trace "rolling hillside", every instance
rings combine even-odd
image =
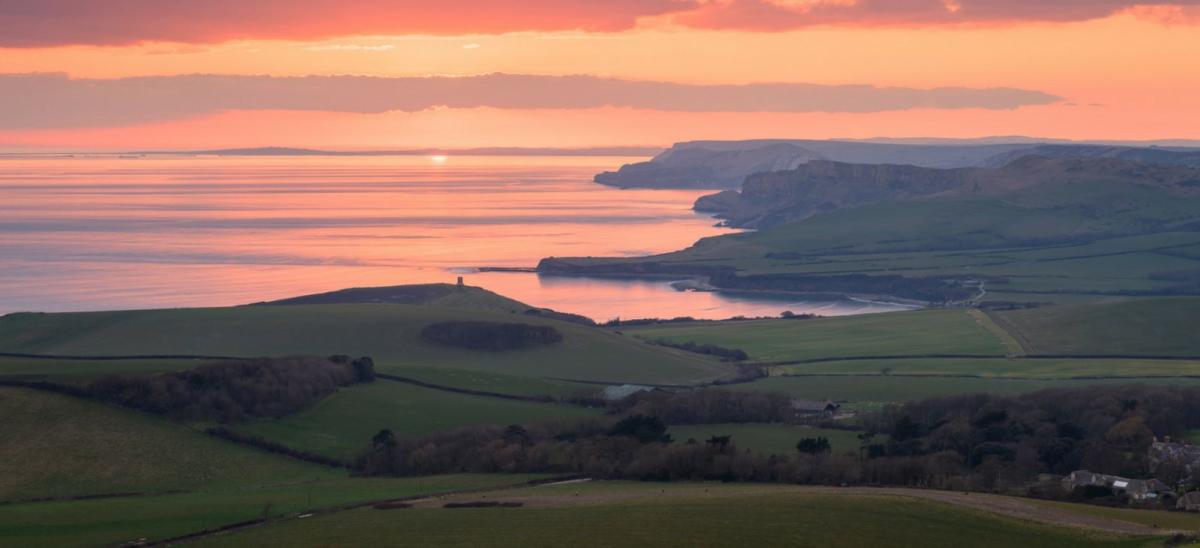
[[[122,493],[163,493],[168,491],[225,488],[250,484],[268,484],[293,480],[342,477],[344,473],[216,440],[184,426],[139,413],[66,396],[27,389],[0,387],[0,417],[4,417],[0,439],[0,461],[5,471],[0,476],[0,501]]]
[[[728,366],[694,354],[653,346],[605,330],[523,314],[483,310],[417,305],[370,304],[327,304],[53,314],[14,314],[0,318],[0,351],[68,355],[154,355],[261,356],[346,354],[372,356],[381,372],[400,372],[406,366],[477,370],[503,374],[616,382],[689,383],[714,379],[731,371]],[[463,320],[527,323],[553,326],[563,334],[563,342],[539,348],[501,352],[486,352],[433,345],[423,341],[418,333],[430,323]]]

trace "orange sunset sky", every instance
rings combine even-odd
[[[1097,140],[1200,139],[1200,0],[1160,3],[1105,0],[543,0],[530,1],[238,0],[0,0],[0,150],[169,149],[279,145],[342,148],[665,145],[679,140],[769,137],[817,138],[1029,136]]]

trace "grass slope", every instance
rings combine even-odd
[[[851,496],[764,490],[759,494],[708,496],[697,489],[690,495],[632,500],[608,499],[585,486],[566,486],[598,499],[590,503],[516,509],[458,509],[424,508],[395,511],[364,509],[280,523],[272,526],[206,539],[200,546],[343,546],[409,542],[440,546],[464,546],[486,544],[490,546],[815,546],[976,547],[1143,546],[1147,540],[1090,533],[1040,525],[929,501],[882,496]],[[611,489],[638,489],[646,486],[616,486]]]
[[[1200,325],[1200,297],[1179,297],[1130,300],[1112,303],[1071,305],[1024,310],[993,312],[994,316],[1035,354],[1200,356],[1200,339],[1195,326]]]
[[[345,388],[324,399],[312,408],[298,414],[278,419],[262,419],[235,426],[236,431],[256,435],[294,447],[338,458],[351,458],[367,447],[371,438],[382,429],[391,429],[396,435],[414,437],[470,425],[493,424],[503,425],[535,422],[549,419],[591,416],[600,411],[569,405],[518,401],[453,393],[378,379],[372,383]]]
[[[339,476],[340,472],[220,441],[182,426],[152,417],[100,404],[51,393],[15,388],[0,388],[0,464],[4,465],[0,479],[0,500],[21,500],[45,497],[62,497],[125,492],[162,492],[171,490],[210,489],[246,484],[266,484],[304,478],[323,478]]]
[[[0,318],[0,351],[83,355],[190,354],[243,356],[352,354],[373,356],[380,371],[386,372],[407,366],[469,369],[502,374],[620,382],[685,383],[715,378],[729,371],[729,367],[709,358],[676,350],[656,347],[601,329],[504,312],[412,305],[330,304],[50,314],[13,314]],[[565,335],[562,343],[536,349],[490,353],[432,345],[420,339],[419,331],[430,323],[455,320],[473,320],[553,325]]]
[[[662,338],[677,342],[709,343],[745,351],[756,361],[776,362],[851,356],[953,354],[1005,356],[1006,348],[1002,341],[964,310],[923,310],[918,311],[807,320],[760,320],[737,322],[671,324],[638,328],[623,328],[625,332],[647,339]]]
[[[0,357],[0,377],[31,379],[48,379],[57,381],[76,380],[83,380],[107,374],[136,375],[175,371],[191,368],[206,362],[206,360],[143,359],[127,360],[87,360],[14,357]]]
[[[465,474],[402,479],[380,478],[341,478],[276,485],[236,487],[200,492],[156,496],[14,504],[0,506],[0,545],[28,547],[111,546],[143,538],[159,540],[262,517],[265,509],[273,519],[313,509],[457,490],[508,486],[540,477],[521,475],[473,475]]]

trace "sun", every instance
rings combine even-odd
[[[437,165],[445,164],[448,160],[450,156],[444,155],[430,155],[429,158],[430,162]]]

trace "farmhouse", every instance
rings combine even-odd
[[[1149,463],[1152,470],[1156,470],[1162,465],[1178,465],[1192,475],[1200,473],[1200,445],[1195,445],[1188,443],[1173,443],[1170,437],[1166,437],[1160,440],[1156,437],[1148,452]]]
[[[1191,511],[1200,512],[1200,491],[1194,491],[1188,493],[1181,497],[1177,503],[1177,509],[1187,511]]]
[[[1115,493],[1124,493],[1133,500],[1138,501],[1156,500],[1161,496],[1165,496],[1171,493],[1171,487],[1156,479],[1143,480],[1139,479],[1132,479],[1111,475],[1094,473],[1086,470],[1077,470],[1066,476],[1062,481],[1064,490],[1069,491],[1091,488],[1105,488],[1110,489]]]
[[[797,415],[822,415],[829,416],[836,415],[840,408],[840,404],[830,400],[818,401],[794,399],[791,402],[791,406]]]
[[[601,392],[601,396],[604,400],[609,401],[619,400],[634,394],[642,392],[660,392],[664,390],[651,386],[628,384],[623,385],[616,385],[606,386]]]

